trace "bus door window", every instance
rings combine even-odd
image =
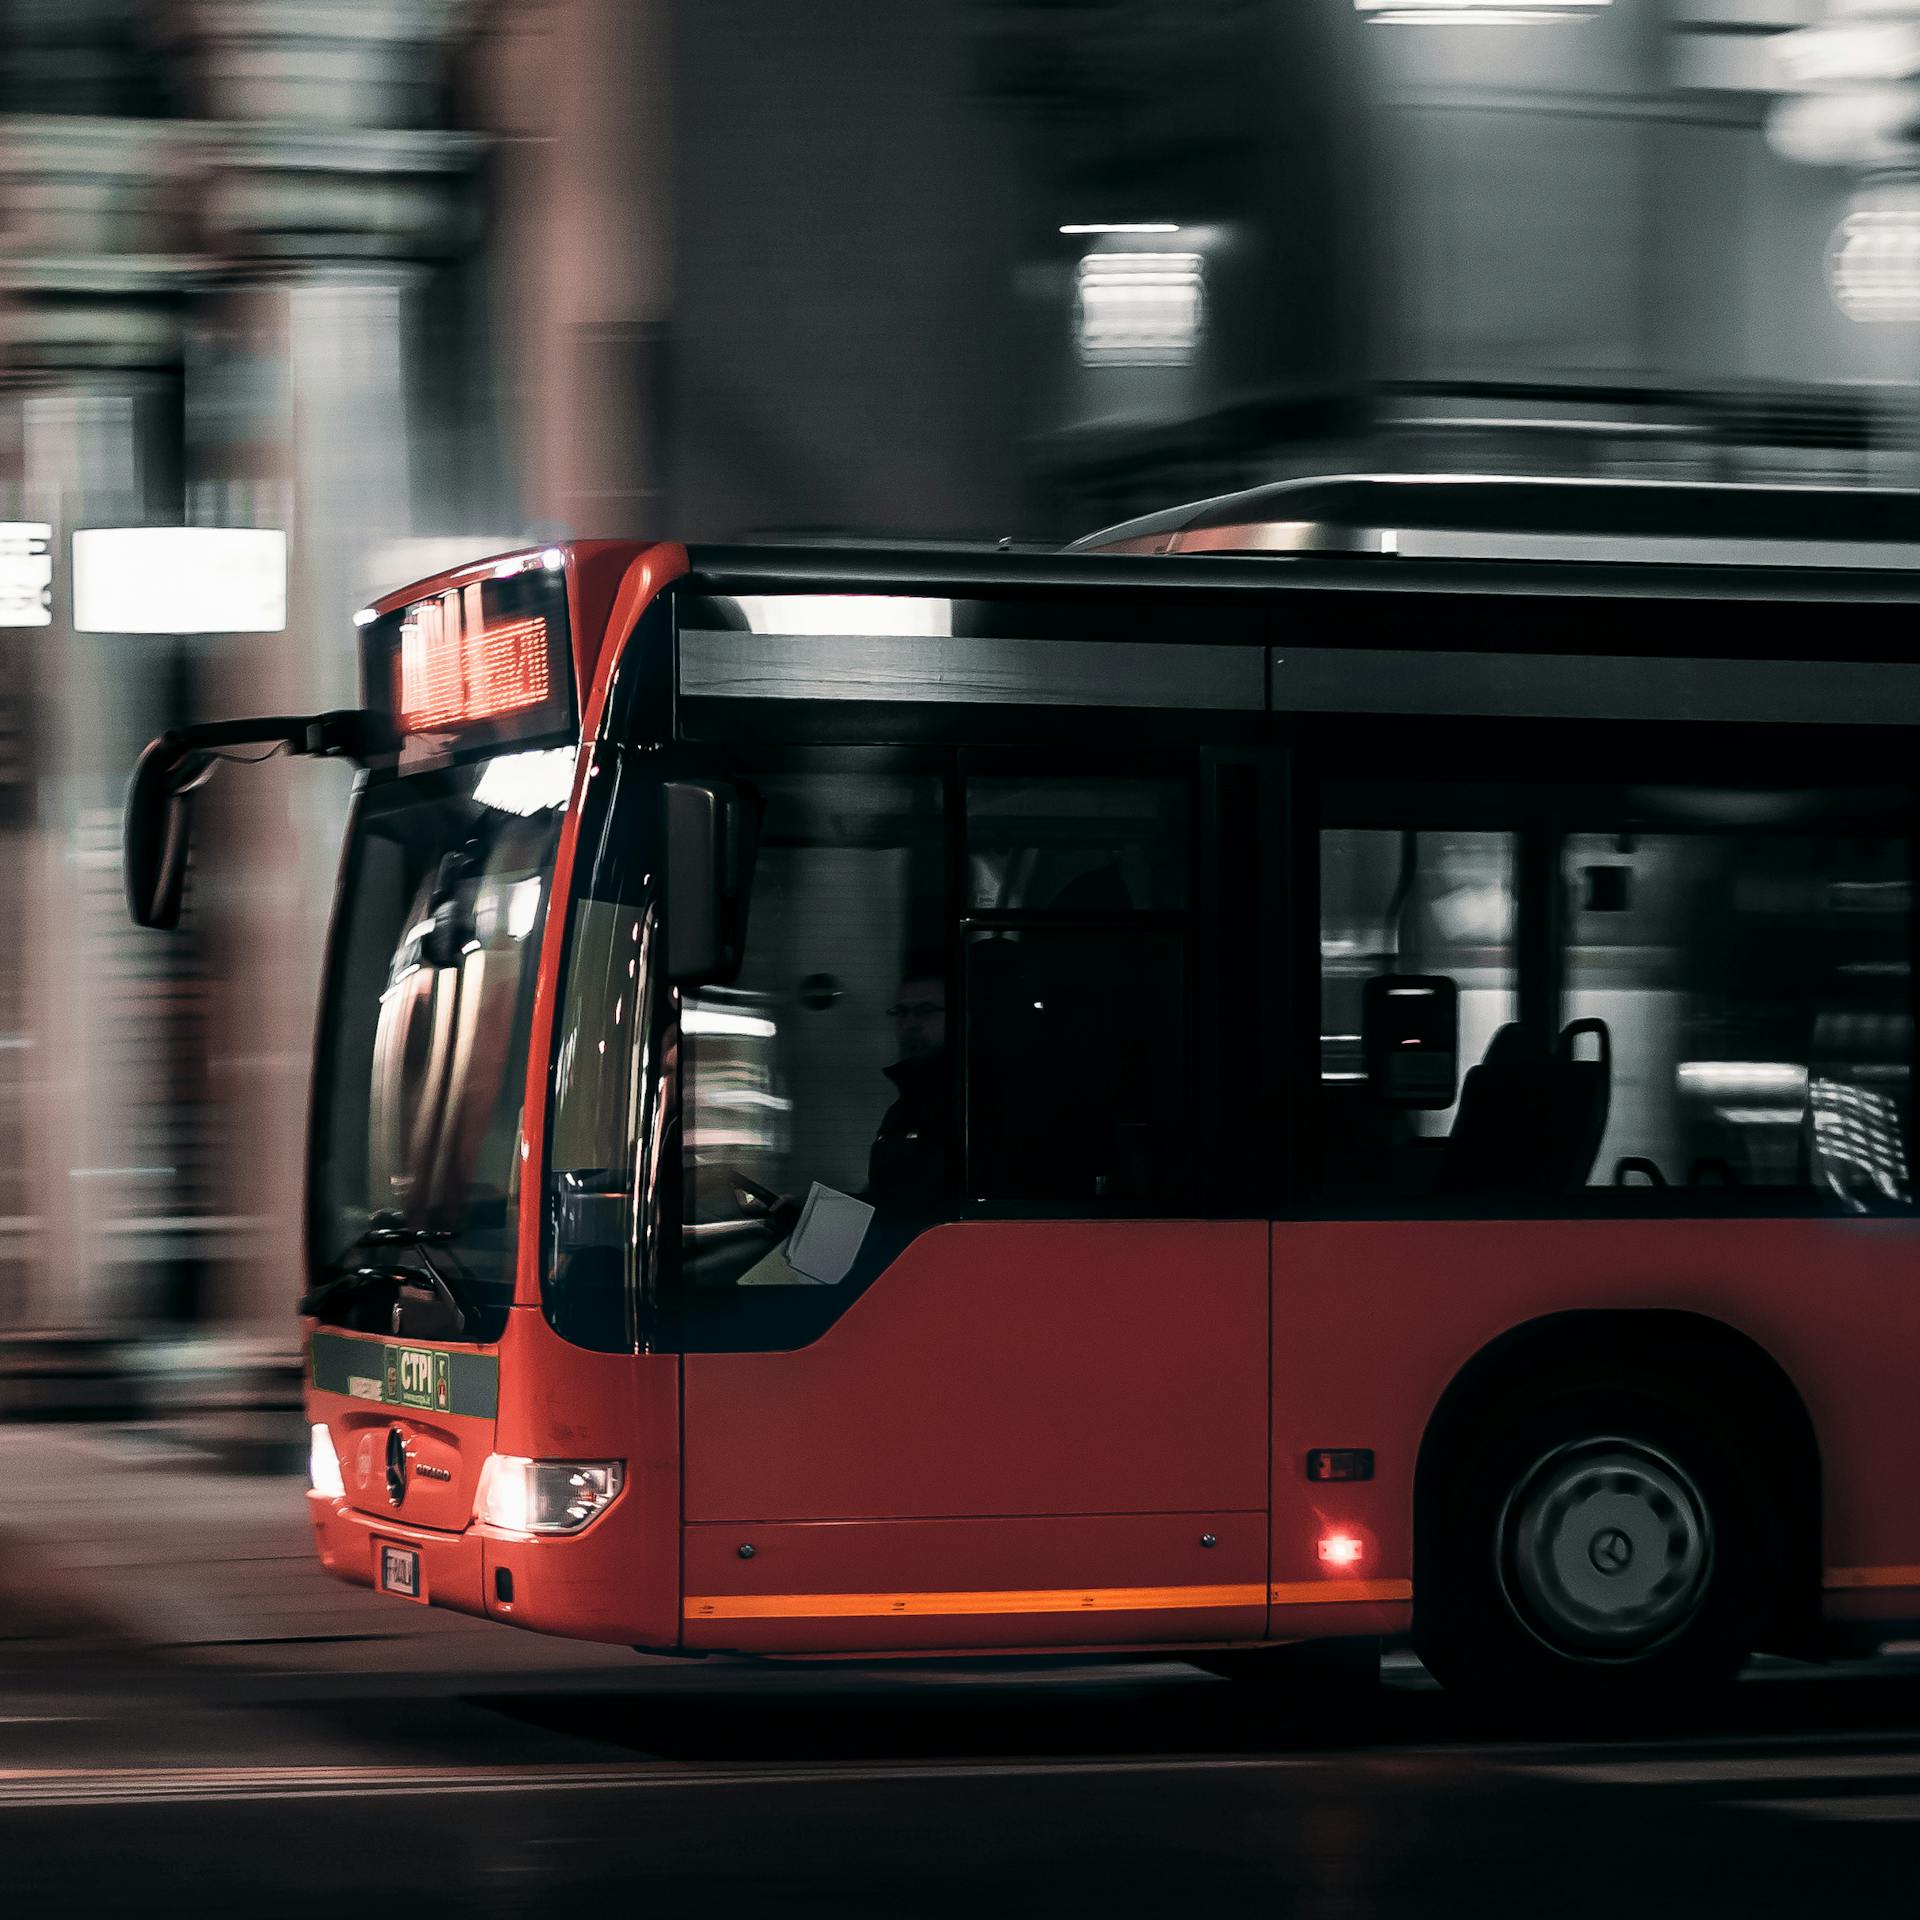
[[[1043,780],[1025,777],[975,776],[967,785],[969,905],[985,912],[1182,910],[1187,906],[1188,816],[1186,783],[1173,779],[1111,777]]]
[[[652,1163],[653,1004],[658,988],[659,926],[654,851],[664,833],[654,818],[658,788],[640,780],[618,755],[602,759],[588,822],[596,854],[573,902],[565,988],[556,1029],[553,1105],[548,1139],[550,1255],[543,1296],[552,1323],[568,1340],[603,1352],[630,1348],[638,1338],[639,1273],[630,1267],[630,1250],[653,1245],[658,1203]]]
[[[911,1234],[951,1208],[953,1073],[945,1038],[947,923],[941,780],[936,776],[836,772],[755,779],[764,802],[744,964],[732,985],[685,992],[681,1009],[683,1192],[682,1275],[693,1289],[858,1283]]]
[[[1327,826],[1320,835],[1321,949],[1321,1036],[1320,1099],[1325,1177],[1332,1194],[1387,1202],[1430,1195],[1444,1183],[1443,1167],[1465,1100],[1478,1100],[1467,1131],[1494,1103],[1517,1012],[1515,836],[1487,829],[1426,827],[1416,817],[1403,826]],[[1448,1108],[1426,1109],[1391,1106],[1374,1098],[1363,1062],[1363,1005],[1368,981],[1387,974],[1434,974],[1452,979],[1458,996],[1460,1095]],[[1485,1177],[1497,1183],[1525,1184],[1522,1167],[1488,1167]],[[1462,1137],[1456,1161],[1470,1144]]]
[[[1665,796],[1664,809],[1720,818],[1714,829],[1572,833],[1565,843],[1568,1019],[1604,1022],[1611,1039],[1611,1102],[1590,1181],[1672,1188],[1794,1190],[1857,1210],[1908,1201],[1907,1143],[1911,1053],[1908,848],[1903,837],[1858,821],[1820,822],[1835,804],[1811,794]]]
[[[975,933],[968,945],[968,1037],[969,1189],[979,1199],[1064,1203],[1091,1208],[1174,1197],[1184,1186],[1187,1117],[1183,940],[1177,933],[1047,929]]]
[[[1185,1191],[1189,1143],[1187,1012],[1190,815],[1188,782],[1168,777],[981,775],[967,782],[966,1098],[968,1195],[976,1200],[1066,1206],[1093,1211],[1167,1201]]]

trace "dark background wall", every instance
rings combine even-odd
[[[866,0],[823,0],[800,8],[776,0],[704,0],[682,9],[672,101],[678,237],[669,377],[675,525],[690,535],[745,530],[1007,533],[1018,490],[1011,449],[1019,427],[1019,367],[1011,362],[1007,307],[1009,183],[1005,146],[971,109],[971,46],[965,9],[948,0],[881,6]]]

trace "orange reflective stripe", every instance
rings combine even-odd
[[[1885,1565],[1859,1568],[1830,1568],[1825,1571],[1822,1582],[1827,1589],[1895,1588],[1920,1587],[1920,1566]]]
[[[1266,1589],[1258,1584],[1227,1585],[927,1592],[690,1596],[684,1602],[684,1617],[691,1619],[813,1618],[1134,1611],[1264,1605]]]
[[[1272,1605],[1292,1605],[1349,1602],[1384,1602],[1411,1601],[1413,1585],[1409,1579],[1330,1580],[1275,1584],[1269,1590],[1269,1600]]]
[[[1403,1602],[1412,1599],[1412,1583],[1407,1579],[1329,1580],[1263,1586],[1248,1584],[1067,1589],[691,1596],[684,1601],[684,1617],[690,1620],[895,1617],[1171,1610],[1360,1602]]]

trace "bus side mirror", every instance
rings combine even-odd
[[[178,738],[171,734],[152,741],[140,756],[128,788],[123,827],[125,893],[130,917],[138,927],[163,930],[175,929],[180,917],[192,823],[193,794],[211,777],[217,763],[208,754],[183,752]]]
[[[1375,1099],[1390,1106],[1445,1110],[1457,1097],[1458,1065],[1458,1008],[1456,983],[1451,977],[1389,974],[1372,977],[1365,983],[1362,1014],[1363,1055],[1369,1091]]]
[[[385,725],[361,710],[342,710],[312,715],[280,716],[203,724],[169,731],[150,743],[140,755],[128,787],[123,818],[123,875],[130,918],[142,928],[169,930],[178,925],[191,835],[193,795],[213,776],[222,749],[281,749],[300,756],[349,758],[361,762],[384,745]]]
[[[736,976],[743,961],[748,907],[759,820],[758,798],[727,781],[673,781],[665,784],[667,859],[666,917],[667,977],[675,985],[725,984]]]

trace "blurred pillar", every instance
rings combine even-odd
[[[447,267],[474,243],[470,178],[480,144],[438,128],[446,55],[466,16],[455,0],[339,0],[327,9],[285,0],[208,0],[185,11],[186,55],[210,127],[200,203],[216,265],[197,313],[185,391],[189,513],[196,521],[280,525],[290,533],[288,631],[220,646],[211,657],[212,704],[222,711],[311,710],[357,703],[354,609],[391,580],[375,577],[374,554],[433,524],[450,531],[472,510],[459,428],[462,396],[435,356],[436,306],[458,288]],[[254,1228],[228,1274],[216,1310],[229,1329],[290,1346],[303,1266],[305,1124],[320,963],[349,790],[342,768],[278,762],[230,779],[209,820],[220,851],[200,864],[229,953],[214,1080],[235,1119],[230,1187]]]
[[[478,115],[502,146],[496,189],[497,254],[528,518],[549,534],[655,536],[670,528],[665,400],[673,285],[674,210],[669,139],[672,40],[670,0],[547,0],[547,4],[500,10],[475,53]]]
[[[0,1324],[75,1330],[150,1311],[183,1246],[179,1229],[196,1206],[193,1125],[173,1067],[190,1052],[199,996],[194,947],[142,942],[124,918],[119,887],[118,804],[134,751],[179,712],[183,660],[170,641],[75,633],[67,558],[78,527],[176,520],[179,507],[179,308],[183,270],[175,208],[177,130],[155,122],[21,114],[0,121],[0,438],[10,450],[6,513],[53,526],[55,562],[51,625],[7,633],[14,682],[30,703],[35,798],[29,818],[0,828],[10,921],[4,965],[18,1028],[7,1032],[0,1158],[10,1177],[3,1212],[26,1259],[0,1267]]]

